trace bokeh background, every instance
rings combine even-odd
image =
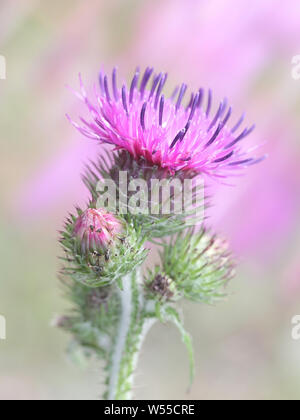
[[[160,399],[300,399],[300,342],[291,339],[291,318],[300,312],[300,118],[300,80],[292,78],[292,57],[300,53],[300,0],[185,0],[54,0],[50,2],[34,0],[0,0],[0,53],[7,59],[7,78],[0,81],[1,152],[0,157],[0,313],[7,318],[7,341],[0,341],[0,399],[95,399],[100,396],[103,378],[100,365],[93,363],[81,369],[66,357],[67,336],[51,327],[51,320],[67,308],[56,275],[59,268],[57,237],[65,215],[75,204],[84,202],[87,194],[80,181],[80,174],[85,163],[99,152],[99,146],[79,135],[63,116],[67,112],[76,118],[79,111],[78,101],[64,86],[78,87],[78,72],[89,85],[95,81],[100,67],[108,71],[116,64],[124,78],[129,79],[137,65],[151,65],[170,74],[169,86],[185,80],[191,88],[212,87],[216,98],[228,97],[237,115],[246,109],[248,125],[255,121],[257,127],[248,144],[262,144],[262,151],[269,154],[268,160],[250,170],[231,187],[214,185],[215,196],[209,224],[228,238],[239,261],[238,275],[230,287],[231,294],[227,301],[214,307],[184,304],[186,326],[194,337],[197,370],[196,381],[187,395],[188,362],[177,332],[170,326],[157,325],[151,332],[144,347],[138,370],[135,393],[137,398]]]

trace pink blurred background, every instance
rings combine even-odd
[[[283,399],[300,397],[300,343],[291,339],[291,317],[300,312],[300,144],[299,139],[300,81],[292,77],[292,58],[300,53],[300,2],[293,0],[283,3],[278,0],[110,0],[73,0],[45,2],[34,0],[2,0],[0,7],[0,54],[7,58],[6,80],[0,80],[1,132],[0,180],[1,184],[0,225],[1,274],[0,279],[0,311],[7,319],[7,341],[0,341],[0,398],[42,399],[97,398],[102,381],[101,370],[95,363],[83,371],[67,360],[64,353],[68,337],[50,327],[51,318],[66,307],[56,276],[58,266],[57,233],[67,212],[87,199],[87,193],[81,183],[80,175],[84,165],[102,149],[91,140],[85,139],[72,128],[64,116],[67,111],[75,118],[82,109],[65,85],[78,86],[79,71],[88,85],[95,81],[100,67],[109,71],[115,64],[124,78],[128,80],[138,63],[141,67],[149,65],[169,73],[169,88],[181,81],[187,82],[190,88],[212,87],[216,101],[228,96],[236,116],[247,111],[246,122],[257,126],[247,144],[263,144],[262,150],[270,155],[268,160],[251,169],[230,188],[213,184],[215,195],[210,217],[210,225],[229,239],[239,261],[238,274],[230,289],[232,293],[227,302],[214,307],[185,304],[187,328],[194,334],[198,374],[190,394],[186,394],[187,360],[176,332],[165,326],[157,326],[151,333],[144,349],[137,378],[136,398]]]

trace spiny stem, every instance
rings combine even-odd
[[[139,354],[143,340],[151,327],[154,323],[155,319],[150,317],[146,317],[143,309],[141,306],[139,284],[138,286],[136,271],[129,276],[126,276],[123,280],[123,290],[119,290],[121,307],[119,328],[112,355],[109,370],[108,390],[107,397],[111,400],[129,400],[132,396],[133,375],[137,364]]]
[[[126,276],[123,280],[123,290],[119,290],[121,304],[120,319],[119,329],[116,341],[114,350],[111,361],[109,384],[108,395],[108,399],[112,400],[115,399],[118,392],[119,378],[120,366],[124,351],[125,353],[126,339],[130,328],[132,312],[132,305],[131,276]]]

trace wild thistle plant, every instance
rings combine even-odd
[[[178,302],[183,299],[205,303],[212,303],[226,296],[225,287],[234,274],[234,265],[226,243],[199,225],[203,218],[204,197],[194,205],[195,200],[203,190],[186,181],[196,180],[205,175],[222,178],[264,159],[252,157],[241,146],[241,140],[253,131],[254,126],[236,133],[242,123],[243,117],[230,128],[228,124],[231,114],[225,98],[220,104],[215,114],[211,116],[212,92],[208,91],[206,102],[203,88],[191,95],[185,107],[182,103],[188,86],[177,87],[169,99],[162,94],[168,75],[161,73],[153,75],[151,87],[147,88],[154,69],[147,68],[141,78],[137,69],[128,90],[125,84],[118,88],[116,69],[113,70],[111,86],[107,76],[100,73],[99,80],[100,89],[95,88],[95,104],[89,97],[80,78],[81,91],[77,95],[86,105],[91,117],[89,121],[81,118],[82,125],[71,122],[85,136],[116,147],[106,158],[102,156],[88,167],[83,179],[91,194],[90,202],[86,209],[76,209],[76,213],[68,218],[61,236],[61,242],[64,252],[62,278],[74,310],[60,319],[58,325],[73,335],[73,341],[83,348],[88,355],[93,354],[105,361],[105,399],[130,399],[132,395],[132,383],[142,343],[150,327],[156,322],[172,322],[179,330],[189,353],[191,382],[194,375],[194,361],[191,336],[185,330],[178,308]],[[147,256],[146,241],[154,241],[160,248],[160,263],[147,272],[143,272],[141,267]],[[175,190],[177,180],[189,191]],[[167,190],[169,206],[164,207]],[[101,187],[104,179],[109,191]],[[121,175],[127,178],[121,182]],[[153,199],[153,190],[157,193]]]

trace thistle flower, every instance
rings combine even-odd
[[[244,115],[230,127],[229,122],[233,108],[228,107],[226,98],[220,103],[216,112],[212,114],[212,92],[209,88],[207,95],[202,88],[191,94],[187,104],[183,106],[183,102],[187,89],[187,85],[183,83],[180,87],[176,87],[171,97],[165,97],[163,90],[167,80],[167,73],[153,74],[153,68],[147,68],[142,76],[137,69],[128,89],[125,84],[118,88],[116,68],[113,71],[111,85],[107,75],[99,74],[99,89],[95,88],[96,104],[89,98],[80,76],[80,91],[77,95],[84,102],[88,109],[91,117],[89,121],[81,118],[82,125],[77,124],[68,117],[76,128],[87,137],[115,146],[116,150],[126,150],[137,160],[144,160],[150,165],[154,165],[173,175],[179,171],[186,171],[210,175],[216,177],[225,177],[232,172],[261,161],[264,157],[257,158],[247,155],[251,150],[242,149],[241,141],[255,129],[254,125],[248,128],[240,129]]]
[[[114,241],[122,230],[123,227],[121,222],[112,214],[102,209],[97,209],[89,208],[83,212],[77,220],[74,226],[74,236],[78,239],[82,252],[84,253],[92,251],[101,253],[105,252]]]
[[[171,98],[165,98],[162,92],[167,78],[166,74],[153,75],[153,69],[147,68],[142,77],[137,69],[128,90],[125,85],[118,87],[116,69],[113,70],[111,88],[107,76],[99,74],[100,90],[95,89],[96,105],[90,100],[80,78],[81,92],[79,96],[87,106],[91,116],[90,122],[82,118],[82,126],[73,122],[76,128],[86,136],[114,146],[117,152],[107,159],[102,156],[88,168],[83,180],[93,196],[86,211],[79,210],[67,220],[61,241],[66,255],[64,259],[67,263],[63,270],[70,300],[74,303],[73,312],[68,318],[60,320],[60,325],[72,333],[74,341],[90,352],[94,352],[105,361],[107,374],[105,399],[131,399],[132,381],[137,359],[144,336],[156,320],[163,322],[170,321],[178,328],[189,355],[191,383],[194,376],[194,359],[191,339],[176,308],[176,301],[182,298],[209,303],[224,296],[224,287],[234,274],[234,266],[226,243],[204,229],[198,230],[187,228],[199,220],[198,210],[203,208],[205,196],[192,208],[188,205],[203,188],[198,185],[194,186],[188,183],[190,195],[184,194],[184,209],[174,204],[182,204],[182,188],[177,188],[175,181],[183,181],[204,174],[215,177],[226,177],[230,172],[258,162],[264,158],[248,157],[248,152],[242,149],[240,141],[253,131],[254,126],[247,128],[236,134],[242,122],[243,117],[231,128],[227,125],[232,112],[225,98],[220,104],[215,114],[211,116],[212,96],[210,89],[205,96],[203,88],[192,94],[186,106],[182,105],[187,88],[185,84],[175,90]],[[143,280],[139,267],[144,261],[148,252],[144,249],[144,241],[165,236],[172,236],[167,242],[153,242],[163,247],[160,266],[156,266]],[[98,182],[102,179],[117,182],[125,171],[126,179],[120,178],[118,187],[107,194]],[[166,213],[160,210],[158,201],[161,197],[166,203],[165,190],[172,191]],[[111,196],[118,213],[118,217],[103,209]],[[124,203],[129,209],[150,204],[151,212],[123,211]],[[158,177],[160,182],[155,184],[154,197],[148,192],[154,177]],[[152,76],[151,88],[146,88]],[[135,180],[143,183],[132,184]]]

